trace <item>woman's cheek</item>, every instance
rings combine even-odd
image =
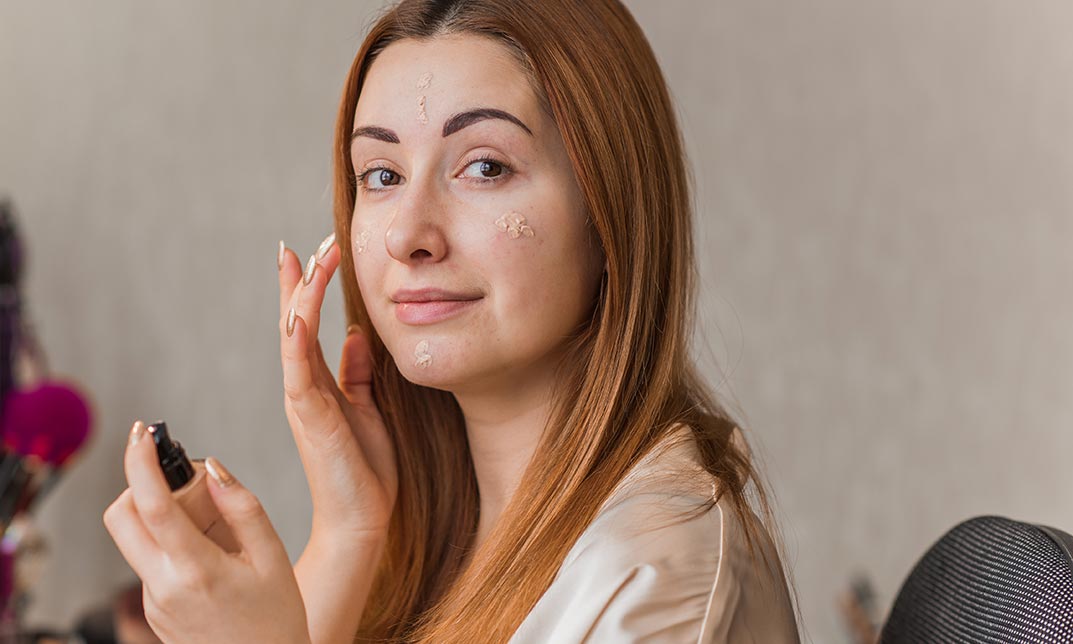
[[[371,226],[357,217],[352,218],[351,241],[351,249],[356,262],[364,255],[368,254],[373,237],[373,231]]]
[[[353,241],[352,239],[353,250],[355,257],[365,254],[368,250],[368,246],[371,238],[371,232],[366,228],[361,228],[353,233]]]
[[[368,301],[377,297],[377,293],[371,290],[377,282],[377,275],[383,269],[377,258],[378,254],[374,241],[375,233],[371,226],[355,221],[352,228],[350,242],[357,282],[363,298]]]
[[[528,338],[531,343],[542,346],[554,342],[571,332],[589,312],[588,263],[584,248],[584,227],[557,215],[555,211],[544,213],[516,210],[504,212],[494,221],[498,235],[494,243],[495,281],[500,301],[501,323],[511,338]]]
[[[504,263],[509,263],[513,266],[531,264],[545,242],[544,236],[545,231],[541,230],[540,217],[523,208],[511,209],[503,208],[484,215],[485,232],[480,236],[487,240],[488,249],[492,255]]]
[[[539,335],[548,307],[553,305],[547,294],[560,286],[549,278],[557,262],[571,258],[551,257],[557,247],[545,222],[539,215],[520,208],[502,211],[489,217],[493,227],[485,269],[496,295],[499,324],[508,337],[516,338]]]

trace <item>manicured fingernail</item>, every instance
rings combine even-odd
[[[333,231],[329,236],[324,239],[318,248],[316,255],[318,259],[322,259],[328,252],[335,241],[336,236]]]
[[[145,426],[139,419],[133,425],[129,434],[129,446],[134,446],[144,434]]]
[[[296,312],[294,308],[290,308],[288,314],[286,326],[287,337],[291,337],[294,330],[296,318]]]
[[[205,459],[205,465],[208,472],[220,487],[226,487],[234,483],[236,479],[218,460],[211,456]]]
[[[284,242],[280,239],[279,244],[277,258],[277,264],[279,269],[281,270],[284,262],[286,248]]]
[[[309,260],[308,260],[303,278],[303,284],[308,285],[312,279],[317,265],[316,262],[316,255],[312,255]]]
[[[355,333],[360,332],[360,326],[357,324],[352,324],[347,327],[346,333],[348,336]]]

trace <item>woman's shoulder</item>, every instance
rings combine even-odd
[[[693,520],[681,521],[682,513],[695,512],[715,496],[718,482],[701,464],[691,432],[687,427],[679,426],[646,455],[640,461],[615,488],[564,560],[564,568],[581,556],[597,557],[602,562],[610,564],[619,557],[630,562],[646,551],[662,551],[669,541],[678,542],[680,546],[706,551],[722,537],[723,525],[722,509],[719,505]]]
[[[617,487],[565,558],[554,581],[517,632],[513,642],[542,641],[634,641],[645,637],[657,642],[734,642],[746,632],[765,634],[756,641],[797,642],[796,629],[781,571],[776,579],[757,574],[744,539],[744,530],[726,495],[710,505],[718,481],[702,467],[690,429],[679,428],[645,457]]]

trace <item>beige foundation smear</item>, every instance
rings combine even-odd
[[[418,111],[417,118],[420,123],[424,124],[428,124],[428,117],[426,111],[426,97],[423,95],[418,98]]]
[[[427,72],[419,78],[417,85],[416,84],[417,89],[425,89],[429,87],[431,83],[433,76],[431,72]]]
[[[503,215],[494,222],[497,228],[502,232],[506,232],[512,239],[516,239],[523,235],[527,237],[533,237],[535,233],[532,228],[527,225],[525,217],[519,213],[512,211]]]
[[[429,352],[429,342],[426,340],[421,340],[416,346],[414,351],[415,361],[415,367],[426,368],[432,363],[432,356]]]
[[[362,230],[354,241],[355,249],[358,254],[364,253],[367,249],[367,244],[371,235],[368,230]]]

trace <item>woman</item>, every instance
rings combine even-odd
[[[209,486],[245,550],[229,557],[195,532],[169,500],[144,440],[126,450],[129,487],[105,516],[109,530],[146,585],[147,618],[165,641],[414,642],[730,641],[797,642],[794,612],[776,548],[746,497],[746,483],[755,481],[759,513],[771,520],[766,498],[736,425],[705,390],[687,354],[692,328],[694,265],[687,167],[666,84],[640,28],[617,0],[403,1],[383,15],[364,41],[345,84],[335,135],[335,230],[305,265],[280,242],[281,344],[287,413],[312,492],[314,512],[310,543],[293,569],[254,496],[237,484]],[[336,385],[317,343],[320,308],[327,285],[339,265],[350,326]],[[213,458],[210,467],[224,482],[234,481]]]

